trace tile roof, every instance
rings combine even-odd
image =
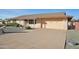
[[[63,18],[72,17],[70,16],[66,16],[66,13],[46,13],[42,14],[38,14],[26,15],[14,17],[11,19],[31,19],[44,18]]]

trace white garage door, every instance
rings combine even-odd
[[[46,21],[46,28],[53,29],[58,29],[67,30],[67,22],[65,21]]]

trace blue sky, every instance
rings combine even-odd
[[[68,16],[69,15],[74,16],[74,18],[79,19],[79,9],[0,9],[0,18],[4,19],[7,18],[11,18],[11,17],[24,15],[33,14],[45,13],[49,13],[62,12],[66,12]]]

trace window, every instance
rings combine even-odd
[[[36,20],[30,19],[29,22],[29,24],[36,24]]]

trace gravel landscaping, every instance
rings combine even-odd
[[[67,43],[66,48],[69,49],[79,49],[79,31],[72,30],[68,30],[70,31],[67,31]]]

